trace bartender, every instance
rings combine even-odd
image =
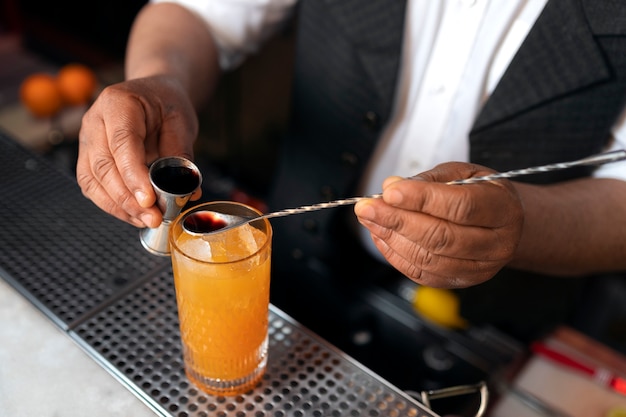
[[[355,206],[277,219],[274,226],[272,302],[326,337],[344,333],[360,287],[407,277],[422,285],[457,289],[461,302],[461,315],[476,323],[488,322],[521,339],[530,339],[567,317],[572,310],[586,276],[626,270],[626,235],[620,225],[626,224],[626,163],[616,163],[596,168],[585,167],[517,179],[461,186],[444,185],[447,181],[511,169],[577,159],[596,153],[624,148],[626,141],[626,38],[621,22],[626,21],[626,9],[616,0],[318,0],[152,1],[136,17],[128,42],[125,81],[106,87],[82,120],[76,178],[85,196],[109,214],[138,227],[157,227],[162,221],[148,177],[148,165],[161,156],[178,155],[192,158],[198,130],[197,112],[210,100],[222,73],[234,69],[292,19],[296,19],[296,44],[291,118],[267,202],[271,210],[384,191],[381,199],[366,199]]]

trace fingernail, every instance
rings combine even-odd
[[[359,201],[355,207],[355,210],[358,216],[359,217],[365,220],[370,220],[374,218],[375,216],[375,211],[371,206],[371,205],[364,201]]]
[[[141,221],[147,226],[150,227],[151,224],[154,217],[150,214],[145,213],[147,214],[142,214],[140,217]]]
[[[140,206],[144,207],[143,206],[143,205],[147,197],[147,194],[142,191],[136,191],[135,193],[135,197]]]
[[[400,191],[393,189],[392,189],[385,192],[385,200],[388,204],[395,205],[399,204],[401,203],[403,199],[403,195]]]

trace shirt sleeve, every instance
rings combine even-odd
[[[593,176],[599,178],[611,178],[625,180],[626,182],[626,160],[603,165],[597,168],[594,172]],[[607,151],[626,150],[626,108],[620,118],[612,130],[613,134],[613,140],[606,150]]]
[[[167,2],[180,4],[200,16],[207,24],[213,36],[219,51],[219,62],[222,69],[229,70],[236,68],[248,55],[257,51],[264,41],[280,30],[293,13],[297,0],[149,0],[153,3]]]

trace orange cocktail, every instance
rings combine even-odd
[[[264,373],[267,357],[268,318],[272,229],[269,222],[265,220],[223,231],[206,234],[196,228],[200,222],[206,221],[207,232],[211,227],[209,210],[223,211],[233,209],[240,215],[244,209],[250,215],[258,215],[257,211],[242,204],[227,202],[216,202],[197,206],[181,214],[174,223],[170,231],[170,243],[185,368],[188,377],[209,394],[230,395],[244,392],[254,387]],[[194,219],[194,226],[191,230],[185,227],[185,219]]]

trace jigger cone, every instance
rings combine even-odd
[[[154,255],[165,256],[170,256],[168,236],[171,222],[176,218],[186,204],[193,193],[201,185],[202,179],[200,171],[191,161],[182,157],[173,156],[158,159],[150,166],[149,173],[150,180],[157,197],[157,205],[163,214],[163,220],[160,226],[156,228],[145,228],[140,231],[140,240],[145,249]]]

